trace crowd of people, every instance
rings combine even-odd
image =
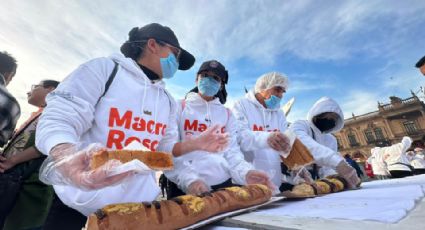
[[[113,203],[154,201],[161,192],[153,174],[139,174],[129,171],[117,174],[111,172],[122,163],[112,160],[94,170],[89,167],[92,154],[101,148],[121,149],[135,141],[152,151],[160,151],[173,154],[175,168],[161,176],[161,183],[166,190],[168,199],[185,194],[198,195],[212,190],[235,185],[264,184],[277,193],[301,181],[306,182],[336,174],[344,178],[350,188],[356,187],[360,182],[358,170],[352,167],[352,162],[338,153],[336,138],[332,134],[342,129],[344,124],[343,112],[336,101],[328,97],[322,97],[311,108],[304,120],[299,120],[289,124],[281,108],[281,101],[289,86],[288,78],[283,73],[269,72],[258,77],[254,89],[235,102],[232,108],[224,107],[227,97],[226,87],[230,78],[228,71],[221,61],[213,60],[204,61],[194,76],[194,87],[180,100],[175,100],[166,88],[163,80],[172,78],[177,70],[189,70],[195,62],[195,57],[180,46],[178,39],[171,28],[155,23],[130,30],[128,39],[120,48],[121,53],[94,59],[82,64],[60,83],[53,80],[44,80],[32,86],[28,94],[28,103],[39,108],[23,125],[15,129],[20,113],[19,104],[6,88],[18,69],[16,60],[6,52],[0,53],[0,144],[3,150],[0,159],[0,227],[7,229],[80,229],[85,225],[87,215],[106,205]],[[372,151],[371,163],[386,164],[389,174],[382,174],[382,178],[402,176],[405,162],[400,160],[404,156],[412,162],[413,168],[420,164],[420,154],[392,156],[389,152],[405,152],[409,139],[403,139],[402,144]],[[280,155],[287,156],[291,149],[290,134],[294,134],[309,150],[315,159],[314,164],[295,171],[289,170],[281,163]]]

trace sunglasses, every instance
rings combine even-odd
[[[165,46],[167,46],[169,49],[170,47],[170,49],[175,56],[178,61],[182,52],[181,49],[180,49],[165,42],[159,40],[157,41],[160,45]]]

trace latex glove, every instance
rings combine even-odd
[[[206,192],[209,192],[209,187],[204,181],[200,180],[196,180],[189,185],[187,190],[187,194],[195,195],[199,195]]]
[[[221,133],[221,129],[222,127],[218,125],[213,125],[215,126],[210,127],[204,132],[203,132],[198,136],[190,139],[195,142],[195,145],[197,145],[199,150],[201,150],[209,152],[218,152],[222,151],[227,148],[228,145],[230,140],[229,137],[228,133]]]
[[[246,180],[247,184],[261,184],[267,186],[270,190],[275,191],[277,190],[276,186],[272,183],[268,175],[264,172],[256,170],[250,170],[246,175]]]
[[[343,160],[337,165],[336,170],[336,172],[342,177],[345,179],[348,184],[349,189],[351,189],[355,188],[359,186],[361,182],[357,175],[356,170]]]
[[[13,161],[13,157],[7,158],[6,158],[2,156],[0,156],[0,173],[3,173],[9,169],[15,166],[16,164],[14,160]]]
[[[271,132],[267,140],[267,142],[271,148],[272,148],[277,151],[281,151],[282,152],[287,153],[291,150],[290,139],[286,136],[280,132]]]
[[[54,147],[47,158],[43,163],[40,169],[40,180],[47,184],[58,185],[69,185],[80,188],[84,190],[90,190],[97,189],[117,184],[126,178],[134,174],[132,171],[126,172],[121,174],[113,175],[113,170],[122,163],[117,160],[111,160],[100,167],[93,170],[91,169],[90,164],[93,154],[98,151],[104,149],[104,148],[97,144],[92,144],[78,152],[78,145],[66,143],[64,144],[60,144]]]
[[[291,171],[291,175],[293,179],[294,184],[299,184],[304,183],[313,184],[314,180],[313,180],[311,175],[309,171],[304,167],[299,168],[301,169]]]

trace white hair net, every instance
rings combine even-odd
[[[286,91],[288,87],[288,78],[284,75],[281,73],[275,72],[272,72],[264,74],[257,79],[255,86],[255,93],[258,93],[264,90],[265,90],[278,86],[283,87]]]

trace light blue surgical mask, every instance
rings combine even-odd
[[[168,79],[172,78],[178,69],[178,62],[174,54],[172,53],[170,53],[167,58],[160,58],[160,62],[162,73],[162,77]]]
[[[198,89],[201,94],[207,96],[211,97],[217,94],[219,90],[221,85],[220,82],[219,82],[215,80],[211,77],[203,77],[198,80]]]
[[[272,96],[268,99],[264,100],[265,103],[267,108],[271,109],[275,109],[279,108],[281,100],[282,99],[274,95],[270,95]]]

